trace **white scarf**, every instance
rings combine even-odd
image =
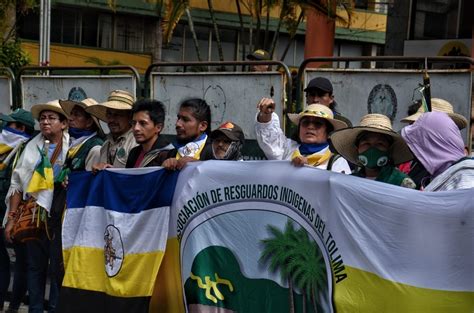
[[[44,136],[40,133],[27,144],[20,157],[12,173],[11,184],[6,197],[5,200],[8,210],[9,208],[9,200],[12,195],[17,192],[21,192],[25,201],[29,195],[37,199],[37,204],[43,207],[49,212],[52,202],[52,192],[39,192],[35,194],[27,194],[26,191],[36,167],[41,157],[38,149],[42,149],[44,145]],[[61,159],[57,159],[55,164],[62,166],[68,151],[69,135],[67,131],[63,131],[62,142],[63,140]]]
[[[69,147],[69,153],[70,157],[73,157],[78,151],[82,145],[84,143],[89,139],[97,135],[97,131],[92,134],[87,136],[82,136],[78,138],[75,138],[71,137],[71,141]]]
[[[30,137],[25,134],[21,134],[14,132],[10,131],[8,128],[4,128],[0,134],[0,154],[3,160],[0,164],[0,170],[7,167],[11,160],[18,150],[22,143],[26,142]]]

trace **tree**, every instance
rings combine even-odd
[[[350,25],[351,9],[354,7],[353,0],[263,0],[263,4],[261,0],[236,0],[240,21],[242,14],[240,7],[240,1],[250,14],[250,22],[249,45],[252,49],[254,36],[252,36],[253,26],[253,20],[256,19],[256,28],[255,30],[256,36],[255,46],[269,51],[272,58],[275,52],[279,37],[280,29],[284,26],[290,36],[289,41],[280,58],[280,61],[284,59],[289,48],[294,41],[299,26],[303,20],[305,13],[312,12],[327,16],[332,20],[340,22],[345,25]],[[280,7],[280,12],[278,22],[270,44],[268,38],[269,38],[270,10],[275,7]],[[261,22],[261,15],[264,7],[266,11],[265,40],[262,42],[259,41]],[[337,14],[336,7],[343,7],[345,11],[342,15]]]
[[[10,67],[14,73],[17,73],[20,68],[30,63],[30,58],[28,54],[21,49],[21,44],[16,37],[16,14],[23,14],[37,6],[37,0],[0,0],[0,31],[1,35],[0,50],[0,65]]]
[[[218,26],[215,18],[215,14],[213,6],[213,2],[212,0],[208,0],[208,6],[211,17],[212,22],[217,44],[220,61],[224,61],[224,58],[222,44],[220,38],[220,36]]]
[[[289,292],[289,309],[290,313],[294,313],[295,311],[294,304],[293,283],[290,271],[288,265],[293,256],[293,252],[298,245],[298,241],[297,239],[298,233],[294,228],[292,221],[288,220],[285,226],[284,232],[272,225],[267,225],[267,229],[273,237],[262,240],[264,247],[260,259],[261,262],[265,262],[270,261],[269,269],[273,272],[279,270],[282,278],[288,282]]]
[[[192,34],[193,40],[195,47],[198,61],[202,61],[197,35],[195,31],[192,16],[190,10],[189,0],[168,0],[163,18],[162,29],[163,27],[163,40],[166,45],[170,42],[175,28],[179,22],[183,14],[185,13],[188,21],[188,25],[190,30]]]
[[[15,29],[16,31],[16,13],[23,14],[30,10],[38,5],[39,0],[0,0],[0,32],[2,35],[2,44],[11,40],[14,40],[16,36]]]
[[[28,54],[21,49],[21,45],[19,41],[8,41],[10,42],[3,43],[0,47],[0,65],[8,67],[16,74],[20,68],[30,63],[30,58]]]
[[[304,296],[303,305],[304,313],[306,310],[306,294],[310,297],[314,312],[317,313],[317,303],[316,296],[318,291],[326,285],[326,269],[323,257],[316,243],[310,239],[307,232],[302,228],[297,232],[298,244],[293,251],[293,255],[288,264],[288,269],[291,274],[296,286],[302,291]]]

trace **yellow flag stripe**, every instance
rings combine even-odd
[[[474,308],[474,292],[450,291],[421,288],[408,285],[387,280],[369,272],[346,266],[345,268],[348,276],[345,280],[335,286],[335,293],[334,297],[336,305],[337,312],[353,312],[376,313],[383,312],[387,313],[410,312],[450,313],[459,312],[471,312]]]
[[[3,144],[0,143],[0,154],[3,154],[8,152],[12,150],[14,149],[12,148],[14,147]]]
[[[181,272],[180,268],[179,247],[179,243],[176,237],[172,238],[169,238],[167,242],[165,255],[156,280],[155,287],[150,303],[150,308],[149,312],[174,313],[183,313],[185,312],[183,300]]]
[[[65,275],[62,286],[99,292],[103,292],[109,295],[119,297],[142,297],[151,296],[154,288],[154,279],[158,272],[164,253],[161,251],[157,251],[148,253],[126,254],[123,260],[122,267],[118,274],[113,277],[108,277],[105,270],[105,264],[104,249],[85,247],[74,247],[63,251],[65,270]]]
[[[37,192],[41,190],[52,190],[54,187],[54,178],[53,169],[49,167],[48,168],[44,168],[44,171],[45,177],[44,177],[39,173],[36,171],[34,172],[27,189],[27,192],[32,193]]]

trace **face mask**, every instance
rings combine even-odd
[[[229,146],[226,152],[222,158],[219,158],[217,157],[213,145],[212,148],[213,154],[216,159],[229,160],[235,160],[238,155],[238,153],[240,149],[240,144],[241,143],[233,141]]]
[[[389,155],[388,151],[382,151],[374,147],[370,148],[364,152],[359,154],[358,156],[358,160],[364,167],[371,168],[378,168],[383,167],[388,164],[389,160]]]

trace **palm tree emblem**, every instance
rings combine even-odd
[[[288,220],[283,231],[272,225],[267,225],[267,229],[272,237],[262,240],[264,248],[261,254],[260,261],[265,263],[269,261],[269,267],[272,272],[279,270],[282,280],[288,281],[289,293],[288,299],[289,303],[289,313],[295,313],[293,289],[295,284],[303,293],[303,312],[306,312],[306,296],[310,297],[314,313],[317,312],[318,291],[320,291],[327,285],[326,280],[326,268],[322,254],[316,243],[310,239],[307,232],[303,228],[295,229],[292,221]]]

